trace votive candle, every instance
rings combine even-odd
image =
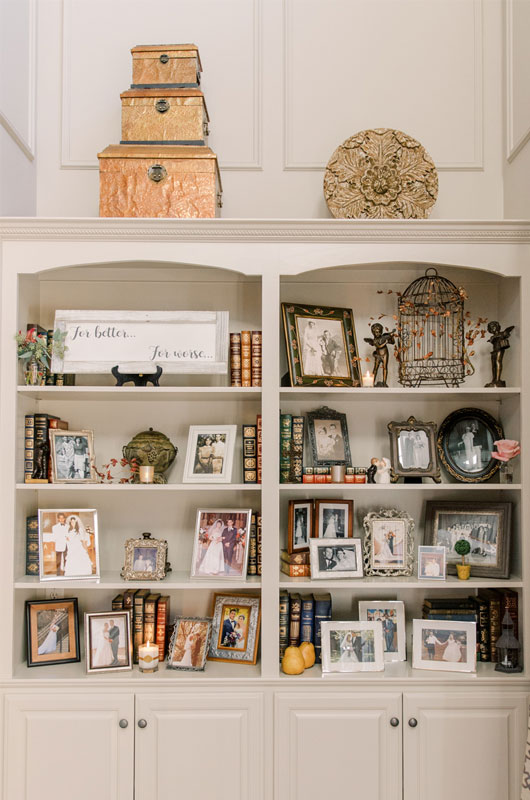
[[[158,645],[157,645],[148,641],[144,644],[139,646],[138,655],[140,672],[151,673],[158,671],[159,651]]]
[[[367,370],[365,374],[362,377],[362,381],[363,387],[374,387],[374,374],[369,372],[369,370]]]
[[[145,466],[143,465],[139,467],[139,478],[141,483],[149,484],[154,482],[154,466],[147,465]]]

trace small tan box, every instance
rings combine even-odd
[[[221,205],[222,186],[216,156],[207,146],[139,145],[109,145],[104,151],[98,154],[100,169],[100,217],[214,218],[218,216]]]
[[[163,92],[159,89],[127,90],[120,95],[122,102],[122,143],[139,144],[170,144],[205,145],[207,140],[209,119],[203,94],[199,89],[168,89]]]
[[[138,45],[131,49],[133,61],[133,78],[132,89],[173,87],[174,88],[197,88],[200,83],[200,75],[202,68],[198,48],[193,44],[175,44],[171,45]]]

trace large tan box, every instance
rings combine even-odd
[[[221,205],[222,189],[216,154],[207,146],[147,145],[121,144],[109,146],[98,155],[100,168],[100,217],[111,217],[214,218],[218,216]]]
[[[203,94],[199,89],[182,89],[147,89],[127,90],[120,95],[122,103],[122,144],[126,143],[143,144],[147,143],[158,144],[171,144],[202,145],[206,143],[209,131],[208,126],[209,119]]]
[[[198,49],[195,44],[174,44],[172,45],[138,45],[131,49],[133,61],[133,82],[131,88],[155,88],[160,87],[189,88],[198,87],[200,83],[200,75],[202,68]]]

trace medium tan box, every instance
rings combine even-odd
[[[200,75],[202,68],[198,49],[195,44],[174,44],[172,45],[138,45],[131,49],[133,61],[133,82],[131,88],[160,88],[164,87],[185,88],[199,87],[200,81]]]
[[[164,90],[156,89],[141,89],[124,91],[120,96],[122,103],[122,144],[127,143],[142,144],[146,143],[157,144],[172,144],[201,145],[205,144],[209,133],[208,126],[209,119],[203,94],[199,89],[172,89]]]
[[[205,146],[151,145],[138,145],[125,144],[109,146],[98,155],[100,168],[100,217],[214,218],[218,216],[221,205],[222,186],[216,156],[211,149]]]

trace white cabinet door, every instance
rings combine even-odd
[[[518,694],[473,691],[466,694],[451,692],[435,694],[404,694],[404,797],[408,800],[514,800],[519,800],[524,748],[527,724],[527,694]]]
[[[278,693],[275,698],[276,800],[322,800],[326,798],[361,798],[365,800],[400,800],[402,789],[402,697],[400,693],[334,693],[331,688],[327,693],[291,694]],[[400,724],[394,727],[391,723],[392,718]]]
[[[5,769],[4,776],[5,798],[12,800],[127,800],[133,799],[134,761],[134,698],[132,694],[102,693],[69,694],[64,692],[60,694],[36,694],[24,693],[7,695],[5,699],[4,738]],[[120,727],[120,720],[127,720],[127,728]]]
[[[135,800],[166,800],[173,797],[210,798],[217,800],[261,800],[263,784],[262,752],[263,748],[263,729],[262,695],[255,693],[233,692],[227,691],[220,693],[199,692],[136,695],[136,789]]]

